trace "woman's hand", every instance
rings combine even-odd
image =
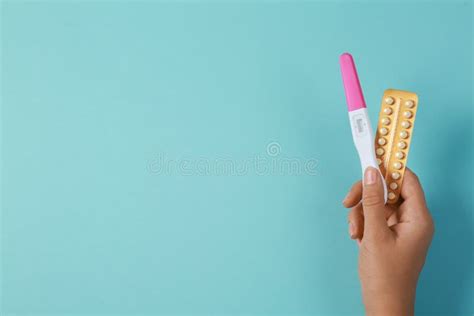
[[[370,167],[365,170],[364,187],[361,181],[355,183],[343,202],[344,206],[351,209],[348,216],[350,237],[358,241],[360,249],[359,260],[359,273],[361,281],[363,298],[366,309],[367,315],[413,315],[415,294],[418,277],[422,269],[434,231],[433,221],[428,210],[421,185],[415,174],[407,168],[401,192],[402,202],[396,205],[385,205],[383,185],[378,170]]]

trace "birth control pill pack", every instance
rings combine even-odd
[[[403,181],[410,146],[413,135],[413,131],[418,105],[418,97],[415,93],[399,90],[389,89],[384,91],[375,140],[375,150],[378,164],[387,184],[388,194],[388,203],[393,204],[397,202],[399,198]]]

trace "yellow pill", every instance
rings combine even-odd
[[[393,162],[393,166],[396,170],[397,168],[398,170],[402,168],[402,164],[399,162],[395,162],[394,164]]]
[[[400,134],[399,134],[401,138],[406,139],[408,137],[408,133],[405,131],[401,131]]]
[[[382,124],[387,125],[391,124],[390,123],[390,119],[388,118],[384,118],[381,120]]]
[[[389,187],[393,190],[396,190],[398,188],[398,184],[395,182],[391,182],[393,183],[390,183]]]
[[[409,118],[413,117],[412,116],[412,112],[410,111],[406,111],[403,113],[404,117]]]
[[[383,112],[387,115],[390,115],[392,113],[392,109],[388,107],[386,108],[385,108]]]
[[[388,129],[384,127],[383,127],[379,129],[379,133],[382,135],[387,135],[388,133]]]
[[[401,176],[399,172],[393,172],[391,175],[393,179],[398,180]]]
[[[383,138],[379,138],[378,140],[378,144],[381,145],[385,145],[386,144],[386,140]]]
[[[379,148],[376,150],[376,154],[379,156],[380,156],[384,154],[384,149],[383,148]]]
[[[395,156],[397,157],[395,158],[402,159],[404,158],[404,153],[402,151],[397,151],[399,152],[396,152]]]
[[[378,158],[376,160],[378,165],[380,165],[382,162],[382,160]]]
[[[403,121],[401,124],[401,126],[405,128],[409,128],[411,125],[412,124],[408,121]]]
[[[385,99],[385,103],[391,105],[394,103],[394,99],[392,97],[388,97]]]
[[[406,144],[406,143],[402,141],[400,142],[399,142],[397,146],[402,149],[405,149],[407,145]]]
[[[405,102],[405,106],[409,108],[413,108],[414,106],[414,102],[412,100],[408,100]]]
[[[389,192],[388,197],[391,201],[392,200],[396,198],[396,197],[395,193],[391,192]]]

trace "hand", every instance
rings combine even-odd
[[[351,209],[348,216],[350,237],[358,241],[359,247],[359,272],[362,288],[363,301],[368,315],[413,315],[415,294],[418,277],[422,269],[434,231],[433,221],[428,210],[421,185],[416,175],[407,168],[401,192],[401,203],[394,205],[385,205],[383,185],[378,170],[370,167],[365,170],[364,187],[360,181],[355,183],[343,202],[344,206]]]

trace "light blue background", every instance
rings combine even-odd
[[[3,1],[1,5],[1,100],[2,104],[1,191],[1,314],[199,314],[334,315],[363,313],[357,274],[357,245],[348,239],[346,213],[340,203],[350,185],[360,177],[358,159],[352,143],[338,64],[338,55],[348,50],[355,56],[372,120],[376,120],[381,96],[385,88],[407,89],[419,93],[420,105],[409,165],[420,175],[436,225],[436,234],[419,285],[417,300],[418,314],[468,315],[473,313],[473,199],[472,2],[377,3],[245,2],[109,2],[77,1],[72,3]],[[281,145],[280,158],[318,159],[317,175],[262,174],[192,176],[150,173],[149,163],[161,153],[170,159],[214,159],[223,157],[237,161],[264,154],[270,141]]]

